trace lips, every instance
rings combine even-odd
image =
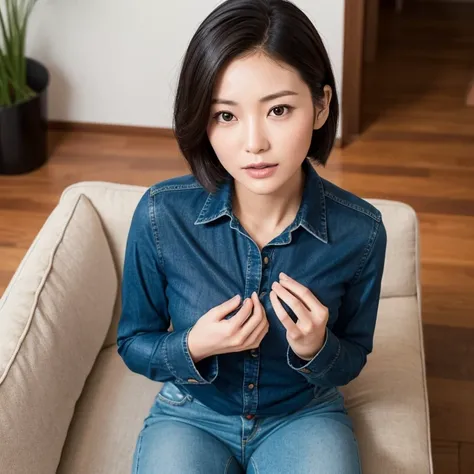
[[[265,164],[263,165],[255,165],[246,167],[245,169],[263,169],[278,166],[275,164]]]

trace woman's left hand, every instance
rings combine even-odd
[[[293,351],[301,358],[307,360],[311,360],[320,350],[324,343],[329,311],[314,295],[310,290],[301,284],[280,272],[280,283],[274,281],[270,295],[270,300],[277,316],[287,331],[286,336],[289,344]],[[293,311],[298,319],[296,323],[289,316],[278,299],[279,296]]]

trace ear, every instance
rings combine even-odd
[[[325,85],[323,90],[324,92],[324,97],[321,105],[318,104],[315,108],[315,112],[314,129],[316,130],[321,128],[325,123],[329,115],[330,108],[330,104],[332,97],[332,89],[329,85]]]

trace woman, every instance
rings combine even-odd
[[[310,163],[325,165],[333,145],[338,121],[338,98],[328,55],[313,24],[294,4],[284,0],[228,0],[217,7],[201,24],[186,51],[179,80],[174,113],[176,139],[193,173],[155,184],[142,196],[133,217],[126,249],[122,291],[123,308],[118,331],[118,351],[130,370],[163,383],[137,440],[132,473],[189,474],[246,473],[265,474],[349,474],[361,472],[357,443],[339,386],[347,384],[359,374],[372,347],[385,256],[386,234],[380,212],[367,202],[321,178]]]

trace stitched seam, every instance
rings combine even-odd
[[[224,474],[227,474],[231,463],[232,461],[232,456],[230,456],[227,462],[225,467]]]
[[[197,368],[188,350],[187,343],[187,339],[189,334],[192,329],[192,327],[191,326],[184,334],[182,340],[182,347],[186,357],[188,364],[192,365],[195,374],[193,374],[196,378],[201,384],[210,384],[211,382],[202,377]],[[216,378],[215,376],[213,380]]]
[[[252,248],[249,239],[247,242],[248,246],[247,263],[246,273],[245,284],[245,288],[243,298],[249,293],[249,288],[248,284],[249,280],[251,277],[251,271],[250,273],[251,265],[251,257],[252,251],[251,253]]]
[[[322,377],[328,373],[334,366],[336,362],[339,357],[341,350],[341,345],[339,339],[338,340],[338,349],[336,354],[332,361],[328,365],[325,370],[315,375],[316,378],[318,378]]]
[[[44,275],[38,287],[29,316],[24,329],[8,363],[3,374],[0,378],[0,386],[4,381],[9,373],[9,372],[30,329],[40,296],[52,269],[56,253],[62,241],[72,219],[75,213],[77,207],[80,201],[85,198],[85,194],[80,194],[70,213],[62,230],[54,246]]]
[[[366,209],[359,205],[351,203],[340,198],[325,190],[325,195],[329,198],[338,203],[352,209],[362,213],[370,217],[379,223],[381,219],[380,211],[378,214],[375,214],[369,210]]]
[[[208,208],[210,207],[212,199],[212,195],[209,193],[203,206],[198,216],[198,217],[194,223],[194,224],[201,223],[201,222],[205,223],[209,222],[209,218],[207,221],[202,221],[203,217],[202,216],[206,213]]]
[[[137,460],[134,472],[134,474],[138,474],[138,470],[140,461],[140,456],[142,444],[142,439],[143,435],[144,434],[140,433],[139,442],[139,444],[137,448]]]
[[[257,434],[261,431],[261,420],[259,419],[256,420],[256,425],[253,431],[250,436],[245,440],[246,444],[248,444],[251,440],[255,438]]]
[[[157,220],[155,214],[156,207],[155,205],[155,201],[151,193],[149,193],[148,204],[149,217],[155,243],[156,250],[159,258],[159,262],[161,266],[163,273],[164,271],[164,262],[163,255],[161,250],[157,227]]]
[[[380,223],[375,222],[374,225],[375,228],[372,231],[369,237],[369,239],[360,263],[358,269],[349,284],[350,285],[355,284],[360,277],[369,259],[369,257],[375,245],[375,242],[378,236],[379,231],[381,226]]]
[[[241,460],[243,464],[245,461],[245,443],[243,438],[244,432],[244,421],[242,417],[240,417],[241,425]]]
[[[250,459],[250,460],[254,469],[256,474],[259,474],[259,471],[257,466],[253,458]]]
[[[171,332],[164,338],[163,343],[163,349],[166,366],[167,366],[169,371],[177,378],[175,379],[180,379],[180,378],[175,372],[172,366],[169,364],[167,346],[167,340],[173,333]]]
[[[321,178],[317,172],[318,181],[319,181],[320,194],[321,216],[321,224],[323,229],[325,241],[326,242],[328,241],[327,228],[327,212],[325,194],[325,189],[324,184]]]
[[[173,406],[181,406],[185,404],[187,400],[187,397],[185,397],[180,401],[179,402],[171,400],[158,393],[157,396],[157,398],[163,401],[163,402]]]
[[[151,195],[154,196],[157,194],[170,191],[170,192],[177,191],[191,190],[198,189],[203,189],[201,185],[196,183],[195,184],[181,185],[168,185],[157,187],[152,187],[150,191]]]

